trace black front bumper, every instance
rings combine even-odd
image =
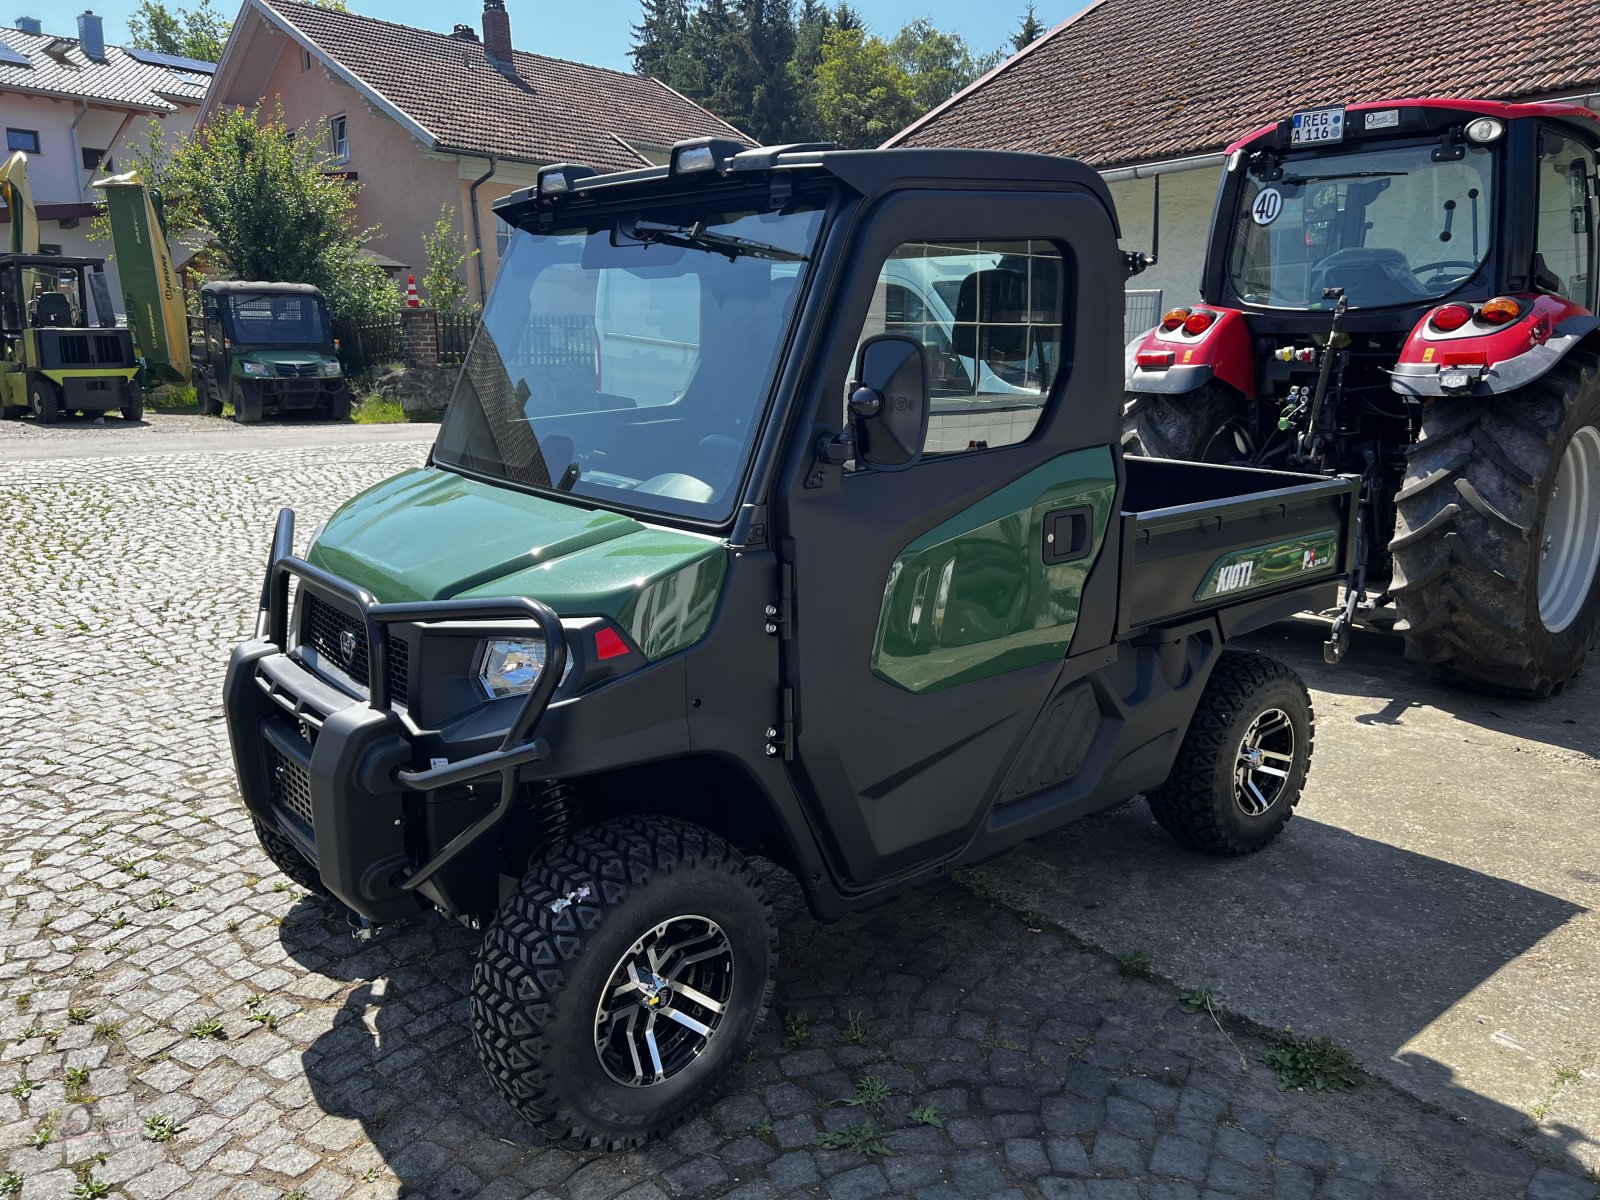
[[[507,599],[380,604],[369,594],[291,555],[293,516],[286,510],[280,517],[263,593],[259,636],[234,650],[225,682],[224,709],[242,799],[255,817],[282,832],[316,868],[328,889],[353,910],[376,923],[396,919],[430,902],[455,912],[476,911],[461,900],[485,891],[482,870],[467,870],[466,856],[511,815],[521,769],[549,756],[549,746],[532,735],[563,673],[568,652],[561,623],[549,608],[532,600]],[[391,703],[390,626],[400,622],[425,628],[428,622],[507,618],[528,621],[540,628],[546,641],[546,668],[497,748],[452,762],[423,758],[401,713]],[[367,696],[361,699],[313,672],[288,653],[288,588],[292,576],[302,591],[321,594],[358,613],[366,634]],[[473,802],[451,806],[463,817],[445,825],[424,816],[436,798],[464,794]],[[427,824],[433,836],[419,839],[417,826]]]

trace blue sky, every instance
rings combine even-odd
[[[583,4],[553,3],[549,0],[508,0],[515,44],[520,49],[629,70],[630,27],[639,17],[639,0],[588,0]],[[888,34],[912,18],[928,15],[938,26],[960,32],[979,53],[999,47],[1016,27],[1027,0],[855,0],[873,31]],[[447,31],[458,21],[478,25],[483,7],[475,0],[350,0],[351,10],[406,24]],[[9,0],[17,11],[2,18],[9,25],[12,15],[41,15],[47,32],[75,34],[76,5],[64,7],[73,15],[55,16],[63,8],[36,0]],[[108,41],[126,41],[126,19],[138,6],[138,0],[92,0],[86,5],[106,18]],[[1038,4],[1038,17],[1048,28],[1082,5],[1076,0],[1044,1]],[[233,0],[214,0],[221,11],[233,9]]]

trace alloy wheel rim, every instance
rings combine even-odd
[[[1540,549],[1539,572],[1539,610],[1542,623],[1550,633],[1561,633],[1580,616],[1600,563],[1600,429],[1587,425],[1572,436],[1560,463],[1551,490]]]
[[[733,951],[729,940],[717,922],[701,915],[681,915],[659,923],[636,940],[611,971],[597,1004],[594,1021],[594,1047],[602,1067],[613,1080],[627,1087],[657,1086],[680,1073],[700,1057],[718,1035],[731,1003],[734,974]]]
[[[1294,725],[1289,715],[1282,709],[1271,708],[1258,715],[1247,730],[1238,748],[1233,778],[1235,804],[1245,816],[1260,817],[1274,805],[1286,789],[1293,766],[1296,743]]]

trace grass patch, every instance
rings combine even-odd
[[[1298,1088],[1316,1091],[1349,1089],[1360,1085],[1362,1081],[1358,1066],[1349,1051],[1328,1038],[1303,1039],[1295,1037],[1289,1028],[1274,1036],[1274,1047],[1265,1055],[1265,1062],[1275,1071],[1280,1089]]]
[[[159,1143],[169,1141],[187,1127],[169,1114],[155,1113],[146,1117],[143,1123],[142,1136],[147,1140]]]
[[[856,1081],[854,1095],[840,1102],[846,1106],[880,1108],[893,1092],[884,1080],[877,1076],[867,1075]]]
[[[1213,995],[1208,989],[1200,988],[1193,988],[1180,991],[1179,996],[1180,1009],[1186,1014],[1192,1014],[1202,1011],[1209,1013],[1215,1013],[1215,1003]]]
[[[913,1121],[920,1124],[942,1129],[945,1123],[942,1117],[938,1113],[936,1107],[931,1104],[924,1104],[911,1110],[910,1116]]]
[[[12,1197],[20,1195],[24,1181],[23,1176],[14,1170],[7,1170],[0,1178],[0,1197]]]
[[[869,1045],[871,1041],[868,1018],[864,1013],[860,1012],[850,1014],[843,1036],[843,1041],[848,1044],[863,1046]]]
[[[748,1131],[749,1134],[756,1137],[765,1137],[772,1134],[774,1127],[773,1122],[770,1117],[761,1122],[750,1127]]]
[[[803,1047],[810,1043],[812,1036],[809,1014],[805,1012],[791,1012],[786,1014],[784,1019],[786,1043],[793,1047]]]
[[[825,1131],[817,1134],[814,1144],[823,1149],[859,1154],[868,1158],[891,1154],[883,1134],[868,1121],[849,1125],[839,1131]]]
[[[198,400],[195,388],[187,384],[163,389],[145,397],[145,407],[160,411],[177,412],[189,411],[198,412]]]
[[[224,1036],[224,1022],[220,1017],[212,1016],[196,1022],[189,1030],[191,1036],[198,1040],[214,1039],[221,1040]]]
[[[364,425],[402,423],[408,420],[400,400],[387,398],[375,393],[371,393],[361,397],[352,407],[351,419],[355,423]]]
[[[94,1014],[91,1008],[80,1006],[75,1006],[68,1009],[67,1015],[70,1023],[76,1025],[85,1024]]]
[[[1124,977],[1139,979],[1152,979],[1155,973],[1153,960],[1149,953],[1143,950],[1136,950],[1116,959],[1119,970]]]

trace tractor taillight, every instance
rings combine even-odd
[[[1493,326],[1503,326],[1519,318],[1522,311],[1521,306],[1515,299],[1508,297],[1497,297],[1484,304],[1478,311],[1478,317],[1483,323]]]
[[[1164,314],[1160,326],[1167,331],[1174,331],[1183,326],[1190,313],[1189,309],[1180,307],[1170,310]]]
[[[1188,313],[1183,323],[1184,332],[1193,335],[1200,335],[1210,328],[1217,318],[1217,314],[1211,311],[1203,309],[1196,309]]]
[[[1472,318],[1473,313],[1471,308],[1465,304],[1453,303],[1441,307],[1434,312],[1429,322],[1430,327],[1441,332],[1451,332],[1461,328]]]
[[[1141,350],[1136,353],[1136,363],[1138,367],[1146,369],[1158,369],[1163,370],[1171,367],[1175,356],[1173,351],[1149,350]]]

